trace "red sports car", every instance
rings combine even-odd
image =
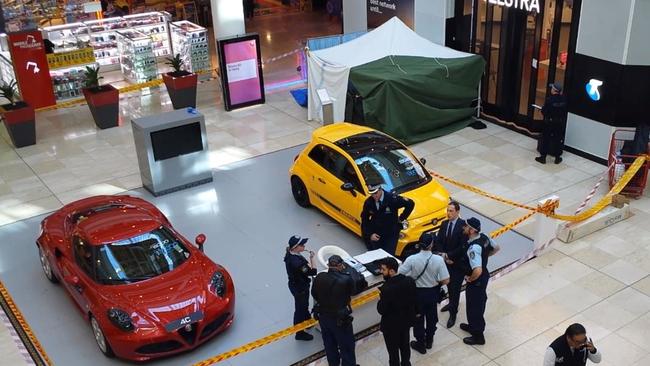
[[[105,355],[140,361],[181,352],[195,348],[231,326],[234,316],[235,292],[231,277],[225,268],[211,261],[201,250],[206,237],[201,233],[196,239],[197,248],[175,230],[165,216],[153,205],[139,198],[128,196],[96,196],[68,204],[42,221],[40,234],[36,242],[43,271],[50,281],[55,282],[59,279],[91,326],[98,346]]]

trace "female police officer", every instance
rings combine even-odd
[[[314,264],[314,252],[309,251],[309,262],[301,254],[305,249],[305,244],[309,239],[294,235],[289,239],[284,260],[288,277],[288,286],[290,291],[294,298],[295,306],[293,321],[294,325],[302,322],[310,318],[309,307],[309,302],[310,276],[316,275],[316,268]],[[305,331],[300,331],[295,334],[295,339],[308,341],[313,339],[313,336]]]

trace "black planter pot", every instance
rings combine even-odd
[[[84,88],[83,92],[88,105],[96,125],[99,129],[104,129],[118,126],[119,118],[119,90],[110,85],[103,85],[101,90],[90,88]]]
[[[174,109],[180,109],[189,107],[196,108],[196,99],[198,78],[197,74],[185,72],[178,75],[176,75],[172,71],[171,73],[163,74],[163,80],[165,84]]]
[[[5,125],[13,145],[17,148],[36,144],[35,121],[35,110],[25,102],[17,102],[15,105],[9,104],[0,106],[0,111],[4,116]]]

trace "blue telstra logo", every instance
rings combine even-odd
[[[598,87],[603,85],[603,81],[595,79],[590,79],[590,80],[586,85],[586,89],[587,93],[592,100],[594,101],[598,101],[601,99],[601,95],[599,90]]]

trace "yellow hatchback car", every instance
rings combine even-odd
[[[446,216],[446,208],[449,202],[449,195],[446,189],[431,177],[424,166],[424,161],[419,161],[408,148],[390,136],[370,128],[347,123],[338,123],[319,128],[314,131],[311,142],[307,146],[296,158],[289,172],[293,197],[301,207],[315,206],[358,235],[361,235],[361,213],[364,202],[369,195],[366,181],[381,182],[384,191],[391,191],[409,198],[415,202],[414,210],[408,219],[408,227],[400,232],[395,255],[404,257],[416,251],[416,245],[420,235],[424,232],[437,230],[441,222]]]

